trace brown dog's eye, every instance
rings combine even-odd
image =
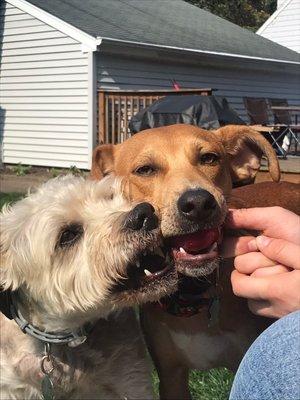
[[[155,167],[154,167],[150,165],[145,165],[140,167],[139,167],[134,170],[134,172],[136,175],[147,176],[153,175],[156,171]]]
[[[78,224],[71,224],[65,227],[64,227],[61,233],[59,238],[58,245],[60,247],[67,247],[72,245],[81,237],[83,233],[83,229],[82,225]]]
[[[215,165],[219,160],[219,155],[218,155],[214,153],[205,153],[200,156],[200,163],[203,164]]]

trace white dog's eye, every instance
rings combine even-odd
[[[59,248],[60,247],[64,247],[72,245],[81,237],[83,233],[83,229],[82,225],[75,223],[65,226],[61,232],[58,243]]]

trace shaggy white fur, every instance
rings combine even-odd
[[[52,378],[54,384],[56,399],[112,399],[116,398],[141,399],[153,398],[149,369],[145,356],[144,345],[133,310],[123,308],[144,301],[156,300],[171,289],[163,288],[126,292],[114,291],[116,282],[128,279],[127,272],[128,264],[141,249],[158,242],[160,233],[158,229],[134,231],[124,229],[125,218],[133,207],[121,195],[120,184],[109,178],[100,182],[86,181],[82,179],[69,176],[49,181],[35,193],[3,211],[1,217],[1,258],[0,283],[3,288],[17,291],[20,310],[27,320],[42,331],[53,332],[77,328],[92,320],[95,325],[86,342],[74,349],[64,345],[52,345],[55,367]],[[0,319],[1,336],[0,399],[40,399],[42,374],[40,364],[43,353],[43,346],[41,342],[21,332],[15,322],[8,319],[1,314]]]

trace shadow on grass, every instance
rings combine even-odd
[[[233,382],[234,374],[225,368],[218,368],[203,372],[194,370],[190,372],[189,385],[192,397],[193,400],[228,400],[231,387]],[[153,371],[153,378],[155,393],[156,398],[158,398],[158,377],[156,371]]]

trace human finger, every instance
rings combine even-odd
[[[234,265],[237,270],[242,273],[247,274],[251,274],[258,268],[262,268],[269,267],[273,266],[277,264],[276,262],[268,258],[261,253],[259,252],[248,252],[248,253],[241,255],[237,256],[234,261]]]
[[[231,275],[231,279],[232,287],[234,294],[239,297],[244,297],[250,299],[261,299],[263,300],[268,298],[268,292],[269,284],[268,280],[263,277],[259,277],[259,278],[246,275],[241,273],[236,270],[234,270]]]
[[[300,268],[300,246],[285,240],[281,239],[276,239],[261,235],[254,239],[258,250],[265,256],[275,261],[280,264],[284,265],[291,268],[299,270]]]
[[[226,237],[224,238],[220,248],[220,255],[224,258],[229,258],[234,257],[238,255],[244,254],[249,252],[248,243],[255,239],[253,236],[244,236],[240,237]]]
[[[272,318],[276,318],[277,316],[274,310],[274,308],[269,301],[265,300],[254,300],[250,299],[252,300],[248,300],[248,307],[251,312],[256,315],[264,317]]]
[[[279,207],[264,207],[262,208],[236,209],[229,210],[226,220],[226,225],[228,228],[258,230],[271,237],[278,238],[282,238],[297,244],[300,244],[299,226],[300,228],[300,217],[286,209]]]
[[[289,272],[290,272],[290,269],[289,268],[282,265],[273,265],[275,266],[270,266],[266,267],[258,268],[250,275],[253,277],[265,277],[273,275],[278,274]]]
[[[289,313],[300,309],[300,270],[292,270],[287,273],[273,274],[272,276],[268,276],[252,279],[263,279],[267,284],[265,292],[265,298],[251,298],[248,300],[248,304],[251,311],[262,316],[279,318]]]

